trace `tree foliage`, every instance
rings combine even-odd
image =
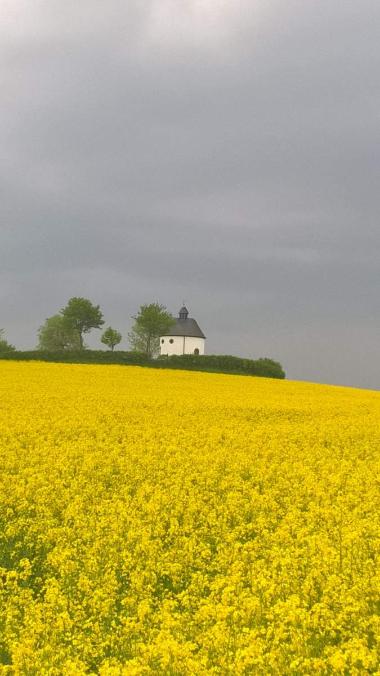
[[[16,348],[5,339],[4,334],[4,329],[0,329],[0,353],[9,352],[14,352]]]
[[[122,339],[122,334],[116,330],[109,326],[103,333],[101,337],[101,342],[107,346],[113,351],[116,345],[120,343]]]
[[[83,340],[83,335],[90,332],[94,328],[99,328],[104,324],[103,315],[98,304],[97,306],[92,304],[90,300],[80,297],[73,297],[68,301],[67,306],[60,311],[66,327],[76,332],[78,336],[80,349],[83,349],[84,345]]]
[[[47,319],[44,324],[40,327],[38,334],[39,340],[38,349],[50,352],[60,352],[66,350],[78,350],[81,348],[78,332],[69,326],[61,314],[57,314]]]
[[[128,335],[132,349],[143,353],[150,358],[158,354],[159,348],[159,337],[167,332],[171,326],[176,322],[165,306],[158,303],[147,304],[141,305],[138,314],[132,317],[135,321],[131,331]]]

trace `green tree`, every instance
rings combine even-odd
[[[37,349],[52,352],[57,352],[67,350],[80,350],[80,342],[78,333],[66,323],[64,318],[60,313],[47,319],[44,324],[40,327],[38,334],[39,341]]]
[[[116,345],[120,343],[122,339],[122,334],[116,330],[109,326],[103,333],[101,337],[101,342],[107,346],[113,351]]]
[[[12,352],[16,350],[15,346],[11,345],[4,337],[4,329],[0,329],[0,353],[8,352]]]
[[[131,331],[128,335],[131,346],[133,350],[142,352],[150,358],[156,355],[159,349],[159,337],[167,332],[171,326],[176,322],[165,306],[158,303],[141,305],[138,314],[132,317],[135,321]]]
[[[89,333],[92,328],[100,328],[104,323],[103,316],[101,311],[99,305],[95,306],[88,299],[80,297],[73,297],[68,302],[65,308],[60,311],[66,327],[76,332],[78,336],[80,349],[84,348],[83,334]]]

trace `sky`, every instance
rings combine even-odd
[[[184,301],[207,336],[207,352],[280,360],[289,378],[378,389],[380,382],[380,76],[380,2],[374,0],[83,0],[3,0],[0,9],[0,188],[0,324],[9,340],[23,350],[36,347],[38,327],[74,296],[84,296],[102,307],[106,323],[123,332],[121,348],[128,349],[127,334],[141,303],[161,302],[175,315]],[[100,347],[100,331],[93,331],[88,343]]]

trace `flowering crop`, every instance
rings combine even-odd
[[[105,676],[159,674],[379,674],[380,590],[379,544],[380,506],[380,393],[350,389],[217,374],[159,371],[134,367],[0,362],[0,595],[0,674],[98,674]]]

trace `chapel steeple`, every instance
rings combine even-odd
[[[188,311],[186,307],[187,306],[182,306],[182,307],[179,312],[179,319],[182,320],[186,320],[188,317],[189,312]]]

